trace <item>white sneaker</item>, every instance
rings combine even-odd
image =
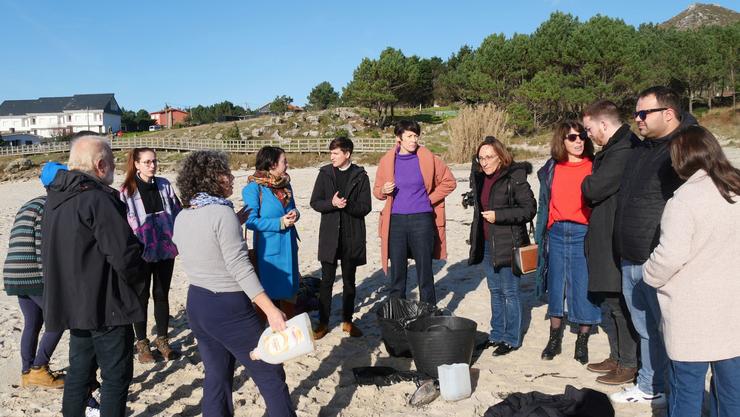
[[[666,398],[664,393],[648,394],[644,392],[636,385],[633,386],[622,391],[610,394],[609,397],[612,402],[619,403],[638,403],[649,404],[654,407],[658,408],[662,408],[666,407]]]
[[[99,408],[95,408],[87,406],[85,412],[85,417],[99,417],[101,416]]]

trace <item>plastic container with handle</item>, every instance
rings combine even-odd
[[[314,351],[315,350],[314,339],[310,319],[307,313],[303,313],[286,321],[286,329],[279,332],[273,332],[271,328],[265,329],[260,338],[257,346],[250,355],[253,360],[260,360],[272,364],[279,364]]]

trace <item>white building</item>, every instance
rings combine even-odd
[[[66,135],[87,130],[99,133],[117,132],[121,127],[121,110],[116,101],[113,94],[87,94],[68,97],[46,97],[33,100],[7,100],[0,104],[0,132],[13,133],[28,133],[45,137],[52,137]]]

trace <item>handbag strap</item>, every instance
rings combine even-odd
[[[513,193],[511,185],[512,178],[510,176],[507,181],[507,195],[509,207],[514,207]],[[529,226],[528,235],[532,237],[532,240],[534,240],[535,234],[535,228],[533,220],[529,220]],[[512,227],[512,237],[514,240],[514,235],[513,226]]]

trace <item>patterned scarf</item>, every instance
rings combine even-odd
[[[249,182],[256,182],[258,185],[265,186],[271,189],[276,198],[280,201],[283,207],[287,207],[291,199],[292,195],[289,188],[290,178],[287,173],[280,177],[275,176],[266,171],[255,171],[255,173],[247,178]]]
[[[233,209],[233,204],[230,200],[220,197],[213,196],[203,192],[199,192],[190,201],[190,209],[195,209],[207,206],[213,204],[223,205],[231,207]]]

